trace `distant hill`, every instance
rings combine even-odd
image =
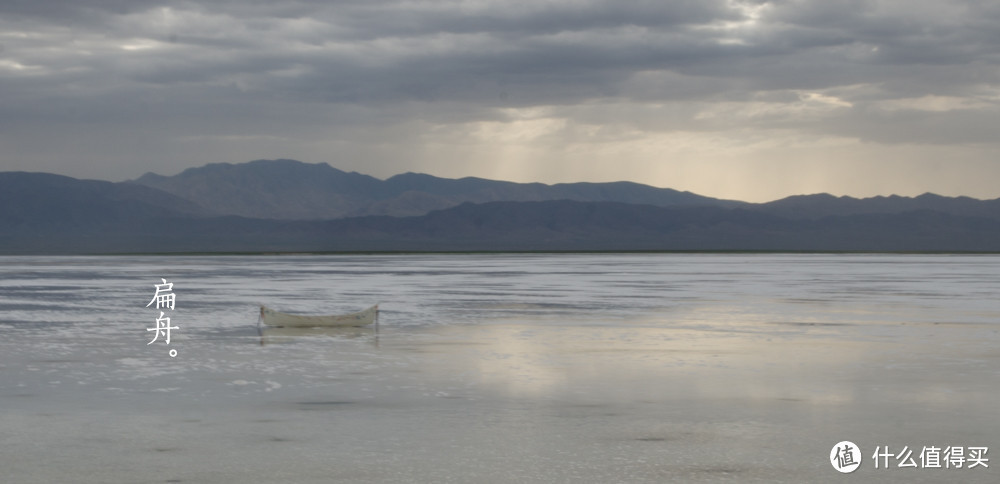
[[[366,246],[383,250],[762,250],[789,251],[1000,251],[1000,221],[977,217],[964,217],[929,211],[913,211],[891,214],[868,214],[824,217],[816,220],[796,220],[752,209],[712,207],[678,207],[670,208],[612,202],[563,201],[469,203],[417,217],[359,217],[298,226],[304,239],[326,233],[322,239],[328,250],[350,250],[354,247]]]
[[[701,205],[656,206],[647,204],[561,200],[466,203],[412,217],[368,216],[321,220],[278,220],[216,215],[205,207],[153,188],[131,183],[110,183],[34,173],[0,173],[0,253],[72,253],[338,251],[594,250],[775,250],[794,251],[827,250],[885,251],[1000,251],[1000,222],[989,209],[997,201],[973,201],[968,211],[987,216],[971,216],[927,209],[906,210],[913,203],[896,199],[904,211],[833,214],[846,210],[828,197],[799,198],[826,207],[812,215],[800,203],[791,214],[779,213],[790,208],[784,204],[742,205],[735,208]],[[950,205],[955,199],[924,197],[920,203],[937,202]],[[869,206],[856,200],[847,200],[857,209]]]
[[[733,207],[743,203],[715,199],[691,193],[627,182],[605,183],[576,183],[549,185],[538,183],[518,183],[474,178],[450,179],[415,173],[401,174],[383,181],[367,175],[341,171],[324,163],[308,164],[293,160],[258,160],[241,164],[212,164],[186,170],[178,175],[168,177],[149,173],[131,182],[165,191],[195,203],[218,214],[260,218],[296,220],[325,219],[370,215],[412,216],[469,202],[567,200],[588,201],[609,201],[667,206],[705,205]]]
[[[376,178],[355,173],[347,173],[324,164],[308,164],[290,160],[259,160],[237,165],[223,163],[188,169],[177,175],[169,177],[148,173],[130,183],[159,189],[207,208],[220,215],[234,215],[257,218],[286,219],[325,219],[342,217],[363,210],[373,195],[380,196],[382,182]]]
[[[866,214],[889,214],[925,210],[961,216],[983,217],[1000,220],[1000,199],[988,200],[979,200],[967,197],[946,197],[930,193],[926,193],[916,197],[903,197],[895,195],[885,197],[881,196],[861,199],[849,197],[837,197],[827,194],[793,196],[772,202],[757,205],[756,209],[769,213],[795,219],[817,219],[830,216],[840,216]]]
[[[0,172],[0,235],[13,233],[19,230],[36,230],[46,227],[53,227],[70,233],[74,230],[126,221],[133,221],[167,216],[182,217],[205,217],[213,213],[195,203],[146,186],[91,180],[80,180],[55,174],[20,172]]]
[[[0,252],[12,253],[51,252],[105,252],[110,246],[126,239],[161,233],[161,228],[169,228],[169,222],[182,220],[186,223],[210,219],[212,213],[194,203],[149,187],[92,180],[81,180],[53,174],[18,172],[0,172]]]

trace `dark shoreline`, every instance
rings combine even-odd
[[[690,250],[467,250],[395,250],[291,251],[231,251],[119,252],[75,252],[53,253],[42,252],[0,253],[2,257],[25,256],[70,256],[108,256],[112,257],[135,256],[302,256],[363,255],[527,255],[537,254],[541,255],[606,254],[694,254],[717,255],[735,254],[744,255],[811,255],[866,255],[1000,255],[1000,251],[957,251],[939,250],[918,251],[903,250],[897,251],[885,250],[697,250]]]

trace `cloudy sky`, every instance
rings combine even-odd
[[[449,177],[473,176],[520,181],[563,182],[629,180],[724,198],[765,201],[803,192],[861,196],[932,193],[1000,198],[1000,2],[993,0],[929,0],[395,1],[226,1],[84,0],[69,2],[0,0],[0,169],[55,172],[77,177],[121,181],[151,171],[166,175],[211,162],[236,163],[265,158],[291,158],[384,177],[411,170]]]

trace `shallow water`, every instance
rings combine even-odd
[[[1000,385],[1000,256],[924,255],[573,254],[569,255],[488,255],[0,257],[0,465],[10,482],[828,482],[848,478],[888,482],[997,482],[994,469],[875,469],[870,457],[875,447],[970,446],[996,446],[1000,426],[992,416]],[[305,314],[349,313],[378,302],[382,310],[378,329],[257,334],[257,304]],[[158,310],[146,306],[162,276],[174,284],[171,344],[149,344]],[[868,460],[849,478],[834,471],[827,458],[832,445],[844,439],[857,442]]]

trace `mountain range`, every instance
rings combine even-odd
[[[716,199],[685,192],[627,182],[610,183],[526,184],[473,178],[449,179],[411,172],[382,180],[362,174],[345,172],[324,164],[310,164],[289,160],[261,160],[240,164],[211,164],[168,177],[150,173],[129,182],[81,180],[49,173],[0,172],[0,253],[273,252],[304,251],[611,250],[942,251],[1000,251],[1000,201],[926,194],[916,197],[889,196],[861,199],[823,194],[798,196],[762,204]]]
[[[148,173],[131,182],[161,190],[198,204],[218,215],[234,215],[255,218],[294,220],[327,219],[372,215],[413,216],[451,207],[467,202],[570,200],[585,201],[605,201],[662,206],[691,205],[737,206],[740,202],[730,202],[679,191],[627,182],[605,183],[577,183],[548,185],[540,183],[518,183],[474,178],[450,179],[415,173],[400,174],[384,180],[353,172],[344,172],[324,163],[308,164],[293,160],[258,160],[242,164],[217,163],[188,169],[177,175],[169,177]]]

